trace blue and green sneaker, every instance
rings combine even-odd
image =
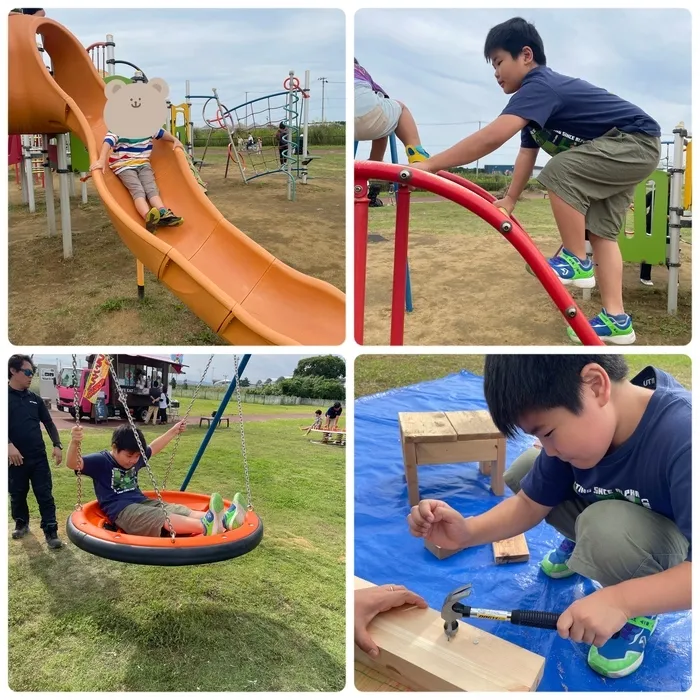
[[[549,258],[548,262],[551,267],[565,286],[573,286],[578,288],[591,289],[595,287],[595,267],[592,261],[587,257],[581,259],[563,247],[562,247],[555,257]]]
[[[576,573],[568,568],[568,561],[571,556],[576,543],[569,539],[564,539],[557,548],[548,552],[540,563],[540,567],[547,576],[556,579],[568,577]]]
[[[410,146],[410,145],[405,148],[408,159],[409,164],[424,161],[430,158],[429,154],[424,150],[422,146]]]
[[[632,345],[636,340],[636,335],[632,323],[631,317],[627,314],[611,315],[603,308],[601,313],[589,320],[591,326],[601,340],[607,344],[624,345]],[[569,338],[579,345],[581,341],[571,327],[567,327],[567,331]]]
[[[612,638],[599,648],[591,646],[588,656],[588,663],[591,668],[602,675],[611,678],[621,678],[631,674],[640,666],[643,661],[646,646],[650,637],[655,630],[658,620],[658,615],[643,617],[638,617],[628,620],[616,638]]]
[[[240,493],[236,493],[234,497],[231,505],[223,515],[222,523],[226,531],[238,528],[244,523],[247,507]]]
[[[222,496],[217,493],[213,493],[210,498],[209,509],[205,515],[201,520],[205,536],[220,534],[224,531],[222,520],[225,505]]]

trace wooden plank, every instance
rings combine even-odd
[[[497,460],[495,467],[492,471],[491,476],[491,489],[494,494],[500,496],[504,494],[505,483],[504,482],[506,450],[506,438],[502,438],[498,440]]]
[[[441,547],[425,540],[424,541],[424,545],[426,549],[439,559],[442,560],[448,558],[453,555],[463,550],[465,548],[455,549],[449,549]]]
[[[355,673],[355,686],[358,691],[367,692],[402,692],[411,691],[411,689],[391,679],[380,671],[372,668],[356,660],[354,665]]]
[[[472,462],[493,461],[498,458],[497,440],[491,439],[489,440],[479,440],[467,442],[415,443],[416,451],[416,460],[418,465],[439,464],[450,464],[464,462]]]
[[[452,425],[443,412],[399,412],[399,421],[403,442],[432,442],[457,441],[457,436]]]
[[[485,410],[480,410],[476,411],[462,411],[446,412],[446,416],[454,428],[457,435],[457,440],[486,439],[490,438],[495,439],[503,437],[502,433],[498,430],[491,417],[489,411]]]
[[[492,543],[495,563],[497,564],[525,562],[529,560],[529,550],[524,533],[517,536]]]
[[[355,646],[355,658],[416,691],[457,691],[480,692],[484,691],[513,692],[534,691],[540,682],[544,666],[544,658],[460,621],[456,637],[449,641],[444,633],[442,618],[437,610],[403,606],[380,614],[370,623],[369,633],[381,652],[375,661]],[[371,583],[355,577],[355,589],[370,587]]]

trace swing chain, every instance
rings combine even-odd
[[[73,401],[75,426],[80,426],[79,389],[79,381],[77,365],[77,358],[76,354],[72,354],[73,380],[73,388],[74,392]],[[82,468],[74,471],[77,478],[77,499],[76,510],[82,510]],[[76,443],[77,449],[77,463],[82,467],[81,442]]]
[[[176,534],[149,463],[145,450],[138,433],[137,429],[130,411],[129,411],[126,398],[119,383],[118,377],[114,368],[111,356],[105,354],[105,359],[108,363],[109,370],[114,380],[119,399],[125,410],[126,416],[139,448],[142,457],[157,496],[160,506],[163,511],[170,535],[171,541],[174,542]]]
[[[215,356],[212,354],[209,359],[201,378],[195,389],[191,400],[184,416],[181,420],[186,423],[203,383],[210,366]],[[174,446],[171,452],[162,487],[165,491],[167,481],[174,462],[175,455],[177,452],[182,433],[178,432]]]
[[[241,442],[244,470],[245,483],[246,487],[249,511],[253,510],[252,496],[249,475],[243,418],[242,407],[242,401],[240,389],[240,382],[238,366],[238,358],[234,354],[234,361],[235,381],[241,438]]]

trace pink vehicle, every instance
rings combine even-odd
[[[171,368],[175,373],[180,374],[185,365],[172,361],[166,357],[147,355],[120,355],[111,355],[122,392],[126,395],[127,406],[132,416],[139,421],[144,421],[151,402],[149,391],[155,384],[165,387],[166,393],[169,389],[169,372]],[[57,410],[69,412],[74,417],[74,374],[71,366],[62,369],[57,385],[58,395]],[[96,422],[95,405],[82,397],[87,379],[97,355],[90,355],[85,358],[89,366],[78,369],[78,385],[80,418],[88,416],[91,422]],[[110,372],[109,379],[102,388],[107,418],[124,418],[124,409],[115,386],[114,379]]]

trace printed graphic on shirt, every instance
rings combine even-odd
[[[553,156],[585,143],[585,140],[570,134],[552,129],[528,127],[529,132],[534,141],[547,153],[551,156]]]
[[[649,499],[641,497],[638,491],[634,489],[608,489],[600,487],[587,488],[574,481],[573,488],[577,495],[583,497],[592,495],[599,500],[606,500],[610,499],[619,500],[625,500],[645,507],[651,510],[652,508]]]
[[[114,468],[112,470],[112,481],[111,486],[114,491],[119,494],[138,489],[137,471],[135,469],[125,470]]]

